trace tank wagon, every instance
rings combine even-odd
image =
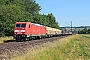
[[[15,25],[14,29],[14,33],[13,37],[18,41],[19,39],[19,41],[23,41],[24,40],[25,41],[26,40],[40,38],[51,37],[61,35],[62,33],[62,31],[58,29],[45,26],[42,25],[29,22],[16,22]]]

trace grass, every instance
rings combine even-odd
[[[0,43],[4,43],[4,41],[13,40],[13,37],[12,36],[6,37],[8,36],[4,37],[0,37]]]
[[[36,48],[32,49],[32,52],[31,50],[29,51],[25,54],[24,55],[15,57],[10,60],[90,60],[90,35],[74,35],[69,37],[68,37],[58,40],[59,41],[55,41],[52,43],[48,43],[41,45],[43,46],[39,46]]]

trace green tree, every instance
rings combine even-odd
[[[87,27],[84,27],[83,31],[85,35],[86,34],[88,33]]]
[[[56,22],[56,20],[52,13],[51,13],[47,15],[49,24],[47,25],[53,28],[59,28],[58,22]]]
[[[23,1],[22,4],[23,10],[24,10],[32,14],[33,15],[39,13],[39,12],[41,9],[41,8],[38,3],[37,4],[35,0],[21,0]]]
[[[15,22],[20,20],[24,18],[22,18],[23,16],[21,13],[21,11],[18,6],[14,5],[4,5],[0,7],[0,21],[1,25],[0,32],[1,32],[5,35],[9,35],[7,34],[11,35],[10,34],[12,35],[13,34],[13,30],[14,24]],[[23,12],[23,14],[24,14],[24,13]],[[3,30],[3,31],[2,32],[2,30]]]
[[[88,31],[87,27],[83,27],[85,28],[81,30],[78,30],[78,33],[81,34],[88,34],[89,33],[89,29]]]
[[[90,34],[90,27],[88,30],[88,34]]]

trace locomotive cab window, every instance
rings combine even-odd
[[[16,24],[15,28],[16,27],[18,28],[25,27],[26,27],[26,24]]]
[[[19,28],[20,26],[20,24],[16,24],[15,28],[16,27]]]
[[[26,24],[21,24],[21,27],[26,27]]]
[[[30,29],[30,24],[29,27]]]

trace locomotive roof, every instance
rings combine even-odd
[[[30,23],[35,25],[38,26],[44,26],[39,24],[34,23]]]
[[[46,26],[34,23],[28,22],[15,22],[18,23],[30,23],[34,25],[39,26],[45,27]]]
[[[31,23],[29,22],[15,22],[18,23]]]

